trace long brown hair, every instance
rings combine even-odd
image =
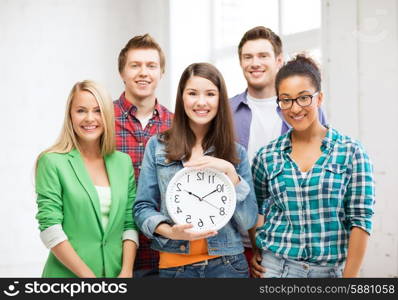
[[[195,63],[188,66],[181,75],[177,91],[175,111],[172,127],[162,135],[162,139],[166,144],[166,155],[169,160],[174,161],[179,160],[183,157],[188,161],[191,156],[193,147],[196,141],[196,137],[189,124],[189,118],[184,110],[183,93],[187,82],[191,77],[196,76],[204,78],[212,82],[218,88],[219,96],[219,101],[217,114],[211,122],[209,129],[202,142],[203,150],[207,150],[214,145],[214,150],[213,155],[218,158],[226,160],[234,164],[239,162],[234,144],[235,138],[232,117],[225,83],[222,74],[213,65],[206,63]]]

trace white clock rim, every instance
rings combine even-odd
[[[173,214],[170,214],[171,209],[170,204],[168,200],[168,196],[171,192],[170,190],[174,184],[174,183],[180,176],[183,173],[196,170],[199,171],[210,171],[216,173],[225,179],[233,188],[232,199],[231,198],[232,204],[232,210],[233,212],[228,219],[227,219],[213,227],[209,230],[215,230],[215,231],[219,230],[225,226],[231,220],[236,208],[236,195],[235,186],[231,180],[227,175],[220,171],[213,168],[208,168],[198,169],[191,167],[183,167],[181,170],[177,171],[169,182],[166,190],[165,199],[167,212],[175,224],[178,224],[175,218]],[[195,230],[194,227],[189,230],[196,233],[203,232],[203,230]]]

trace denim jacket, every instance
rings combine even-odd
[[[168,184],[177,171],[183,168],[182,161],[170,161],[165,158],[165,144],[160,141],[158,136],[153,136],[148,142],[145,152],[138,184],[136,199],[134,206],[134,210],[135,222],[143,233],[149,238],[153,240],[151,247],[156,250],[161,251],[184,254],[189,254],[189,241],[183,240],[172,240],[157,234],[155,230],[158,225],[165,222],[171,225],[175,224],[168,214],[165,202],[165,195]],[[240,182],[235,186],[237,203],[234,214],[230,221],[222,228],[218,230],[218,234],[207,239],[209,255],[235,255],[243,252],[243,246],[240,233],[237,229],[247,230],[255,225],[257,218],[258,210],[254,192],[251,172],[246,152],[243,147],[235,143],[236,148],[240,163],[234,166],[240,178]],[[211,154],[211,150],[205,152],[206,156]]]

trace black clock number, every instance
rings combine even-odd
[[[215,219],[215,216],[209,216],[210,220],[211,220],[212,224],[215,224],[213,220],[214,217]]]
[[[199,227],[203,227],[204,223],[203,223],[202,219],[199,219],[198,225]]]
[[[205,174],[204,172],[198,172],[197,175],[197,181],[201,181],[204,180]]]
[[[222,196],[221,199],[224,204],[226,204],[227,200],[227,197],[226,196]]]
[[[181,211],[180,207],[177,207],[177,214],[180,213],[182,213],[182,209]]]
[[[187,178],[187,183],[189,183],[190,175],[188,173]]]
[[[191,222],[191,215],[186,215],[186,223],[190,224]]]
[[[225,215],[225,208],[223,207],[221,207],[219,213],[221,216]]]
[[[175,195],[175,201],[174,199],[175,203],[180,203],[179,199],[178,201],[179,195]]]
[[[181,185],[181,183],[177,183],[176,185],[177,187],[177,191],[182,191],[180,187]]]
[[[215,175],[209,175],[208,178],[208,183],[210,184],[214,184],[215,179]]]
[[[218,184],[216,188],[217,190],[217,192],[224,192],[224,184]]]

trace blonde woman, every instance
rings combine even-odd
[[[63,128],[58,141],[51,147],[39,155],[36,172],[36,187],[38,211],[36,217],[39,223],[40,236],[44,244],[51,250],[43,272],[43,277],[132,277],[133,264],[138,244],[138,236],[132,214],[132,206],[135,199],[135,185],[131,161],[128,155],[115,151],[113,106],[110,97],[99,85],[91,81],[83,81],[75,84],[70,93],[67,103]]]

